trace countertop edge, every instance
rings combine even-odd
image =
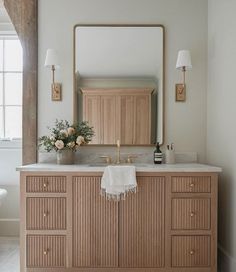
[[[169,165],[165,164],[159,165],[158,166],[150,164],[150,166],[146,166],[144,167],[136,165],[135,165],[137,173],[138,172],[205,172],[218,173],[222,172],[222,168],[205,164],[185,164],[180,163],[178,164]],[[102,166],[92,167],[88,165],[60,165],[48,164],[44,163],[46,164],[34,164],[22,166],[17,167],[16,170],[22,172],[103,172],[106,166]]]

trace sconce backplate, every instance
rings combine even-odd
[[[61,101],[62,99],[62,91],[61,84],[59,83],[53,83],[51,86],[51,97],[52,101]]]
[[[182,102],[186,101],[186,85],[182,83],[179,83],[175,85],[175,100],[178,102]]]

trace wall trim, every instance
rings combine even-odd
[[[218,271],[221,272],[235,272],[236,270],[236,259],[231,256],[222,246],[218,244]]]
[[[20,222],[20,219],[18,218],[0,218],[0,222]]]
[[[10,219],[5,221],[3,220],[0,221],[0,236],[3,237],[9,237],[13,236],[15,237],[19,237],[19,234],[20,224],[19,220],[12,220]]]

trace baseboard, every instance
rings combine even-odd
[[[228,253],[222,246],[218,245],[218,272],[235,272],[236,270],[236,260],[228,254]]]
[[[19,219],[0,219],[0,236],[19,236]]]

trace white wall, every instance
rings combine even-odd
[[[236,71],[235,67],[236,59],[236,18],[235,14],[236,8],[236,0],[209,0],[209,16],[208,20],[209,24],[209,49],[208,85],[207,106],[207,161],[212,164],[218,165],[223,168],[223,172],[221,176],[219,188],[219,242],[221,249],[220,255],[221,259],[222,271],[232,272],[236,270],[236,190],[236,102],[236,92],[235,81]]]
[[[163,24],[166,29],[166,94],[165,111],[166,115],[165,126],[165,141],[174,141],[177,151],[183,151],[198,152],[200,161],[205,161],[206,117],[206,102],[207,48],[207,0],[180,0],[176,1],[170,0],[97,0],[39,0],[39,85],[38,130],[40,136],[48,132],[47,125],[51,126],[56,118],[72,120],[73,90],[73,25],[80,23],[148,23]],[[182,79],[181,73],[175,69],[177,54],[179,49],[190,49],[192,54],[193,70],[187,73],[187,103],[175,103],[174,84]],[[51,74],[44,66],[45,55],[47,48],[54,48],[60,53],[61,61],[61,69],[56,74],[57,80],[63,83],[63,102],[50,102],[50,88]]]
[[[9,192],[0,207],[0,236],[19,236],[19,201],[20,203],[19,194],[20,189],[19,186],[19,173],[16,172],[16,167],[22,164],[22,153],[21,142],[8,142],[0,141],[0,187],[5,189]],[[15,34],[15,30],[5,9],[3,5],[2,1],[0,1],[0,35],[9,34]]]

